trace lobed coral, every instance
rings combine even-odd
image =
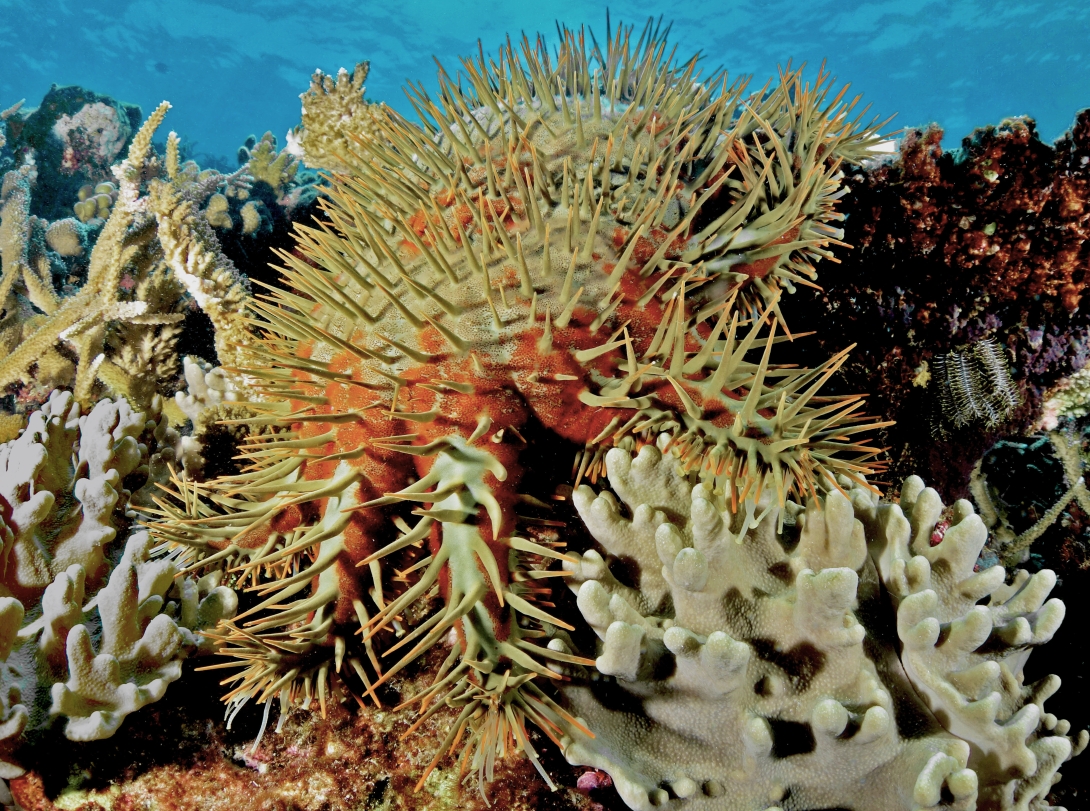
[[[102,400],[84,416],[70,392],[54,392],[42,409],[33,413],[20,437],[0,446],[0,493],[3,545],[0,572],[0,676],[3,698],[2,739],[8,756],[22,733],[40,729],[55,717],[66,717],[65,735],[72,740],[99,739],[113,734],[127,715],[162,697],[168,685],[181,676],[181,662],[188,654],[213,648],[199,633],[233,614],[238,601],[233,591],[218,585],[222,575],[218,572],[201,579],[180,578],[174,561],[150,558],[152,540],[146,531],[131,531],[139,487],[155,487],[154,469],[173,459],[172,438],[164,420],[131,410],[125,401]],[[10,763],[3,776],[12,776]]]
[[[243,447],[244,470],[201,486],[181,480],[154,533],[193,550],[193,569],[231,560],[261,598],[220,631],[224,649],[242,670],[228,696],[233,713],[248,700],[326,704],[334,673],[345,671],[336,692],[368,696],[424,651],[453,632],[457,638],[432,687],[420,695],[423,722],[445,702],[461,710],[437,756],[464,738],[463,761],[487,783],[498,757],[519,748],[538,764],[525,722],[551,735],[580,726],[541,686],[557,678],[549,662],[583,662],[546,641],[564,621],[548,613],[547,563],[567,556],[520,514],[518,504],[540,505],[548,493],[526,493],[536,452],[527,437],[546,436],[580,447],[571,476],[596,480],[609,447],[641,447],[665,432],[680,463],[701,476],[754,526],[791,493],[805,494],[837,472],[863,484],[874,450],[856,436],[876,425],[858,414],[861,398],[818,395],[843,353],[810,370],[771,365],[780,295],[814,279],[814,265],[840,237],[835,222],[842,161],[861,159],[877,139],[821,75],[813,86],[787,71],[777,86],[750,95],[720,74],[698,81],[695,58],[680,66],[665,57],[665,40],[650,26],[633,47],[630,30],[617,28],[604,53],[568,30],[555,67],[543,43],[504,47],[500,62],[463,62],[471,85],[460,90],[441,72],[442,106],[416,91],[424,131],[383,109],[352,160],[352,175],[334,175],[318,227],[298,227],[298,251],[281,254],[289,287],[256,304],[265,334],[243,367],[264,399],[245,422],[268,429]],[[406,629],[413,604],[438,587],[446,609]]]
[[[1057,578],[1051,571],[1017,572],[1009,583],[1001,565],[981,570],[975,565],[989,532],[966,500],[948,507],[916,476],[904,482],[899,504],[880,503],[876,495],[858,485],[772,510],[757,526],[747,526],[707,484],[679,469],[674,459],[648,444],[637,453],[615,448],[605,457],[610,489],[581,486],[574,494],[574,506],[607,557],[592,549],[580,557],[573,583],[582,616],[599,637],[595,677],[574,673],[562,692],[596,737],[574,733],[564,741],[568,760],[608,771],[629,808],[649,809],[679,798],[686,807],[713,809],[795,808],[914,809],[1042,809],[1060,764],[1088,744],[1085,729],[1069,738],[1070,724],[1044,712],[1043,703],[1060,685],[1055,675],[1025,686],[1021,671],[1031,649],[1050,640],[1065,615],[1062,602],[1046,599]],[[624,585],[609,571],[623,560],[639,581]]]

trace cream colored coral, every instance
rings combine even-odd
[[[25,98],[6,109],[0,111],[0,125],[10,117],[16,114],[25,102]],[[6,144],[6,127],[0,126],[0,148]]]
[[[225,403],[236,402],[242,399],[243,392],[237,387],[237,381],[220,367],[214,367],[193,356],[186,356],[183,360],[183,370],[188,390],[175,393],[175,405],[193,425],[193,435],[181,437],[177,444],[176,453],[186,471],[192,473],[200,469],[203,463],[201,442],[195,436],[203,431],[212,412],[218,413],[217,407]]]
[[[149,454],[149,444],[169,446],[174,441],[163,420],[148,419],[124,402],[102,401],[84,416],[70,392],[54,392],[44,408],[32,415],[21,437],[0,447],[0,495],[11,508],[0,522],[0,688],[0,743],[8,750],[26,726],[39,727],[58,714],[68,718],[66,733],[74,741],[110,736],[128,714],[161,697],[167,685],[181,675],[181,660],[192,653],[211,649],[211,641],[198,633],[233,615],[238,604],[233,591],[219,585],[220,573],[197,580],[181,576],[174,560],[149,558],[152,542],[146,531],[131,534],[116,565],[118,528],[140,517],[128,508],[149,499],[127,492],[146,470],[149,474],[145,488],[154,486],[162,455],[172,456],[172,447]]]
[[[260,228],[261,222],[261,216],[258,202],[252,201],[245,202],[240,211],[243,224],[243,233],[248,235],[254,233]]]
[[[47,229],[45,237],[48,246],[63,257],[76,257],[81,255],[84,249],[83,242],[83,231],[78,221],[73,218],[64,218],[51,223]]]
[[[1068,725],[1042,711],[1041,704],[1056,688],[1054,677],[1024,688],[1019,679],[1027,651],[1050,638],[1063,614],[1057,601],[1043,602],[1054,578],[1047,572],[1003,585],[1003,568],[972,573],[984,537],[983,526],[966,501],[948,510],[915,478],[906,482],[901,509],[856,486],[848,498],[835,490],[803,507],[789,502],[749,529],[746,517],[769,506],[764,500],[733,515],[706,485],[678,473],[676,460],[650,445],[635,454],[616,448],[605,456],[610,489],[581,486],[572,497],[577,511],[607,556],[591,549],[581,557],[574,580],[579,610],[599,638],[597,677],[574,676],[564,696],[597,737],[573,736],[564,741],[568,761],[609,771],[624,801],[634,810],[663,806],[729,811],[782,807],[874,809],[1040,809],[1058,767],[1073,751]],[[640,575],[633,588],[614,579],[609,567],[618,556],[637,563]],[[940,516],[951,522],[944,538],[930,545]],[[893,617],[905,653],[898,659],[898,641],[885,635]],[[1075,748],[1085,746],[1086,732],[1074,738]]]
[[[268,184],[278,197],[282,194],[285,186],[291,182],[299,167],[299,163],[287,149],[277,152],[275,136],[270,132],[266,132],[249,151],[249,159],[246,166],[246,171],[256,181],[262,181]]]
[[[67,717],[65,733],[70,740],[94,740],[111,736],[129,714],[162,698],[169,684],[181,677],[181,663],[187,653],[202,645],[199,630],[214,627],[220,619],[233,615],[238,603],[233,591],[206,580],[204,589],[192,582],[184,585],[172,612],[160,613],[178,570],[170,560],[151,560],[148,555],[153,542],[147,532],[138,532],[127,541],[124,554],[106,586],[89,605],[96,606],[103,625],[96,652],[88,626],[63,622],[83,616],[77,596],[83,593],[83,570],[75,565],[58,577],[51,588],[60,592],[52,599],[48,589],[42,605],[64,605],[60,613],[45,613],[48,629],[42,638],[41,655],[48,657],[63,641],[69,679],[52,684],[50,714]]]
[[[229,212],[229,202],[226,196],[220,193],[216,193],[210,197],[205,210],[205,217],[211,226],[227,230],[231,229],[233,225]]]
[[[302,159],[306,166],[336,172],[348,171],[347,157],[360,150],[359,144],[352,137],[376,132],[373,117],[382,114],[383,105],[364,101],[365,83],[369,70],[369,62],[360,62],[350,74],[344,67],[340,69],[335,78],[318,70],[312,75],[310,87],[301,97],[303,103],[301,124],[287,134],[287,152]]]

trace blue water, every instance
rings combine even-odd
[[[142,106],[146,115],[163,98],[174,103],[167,125],[195,143],[195,152],[232,157],[247,135],[272,130],[279,138],[299,120],[299,99],[316,67],[330,73],[366,58],[372,61],[366,96],[411,114],[401,88],[407,78],[435,88],[433,54],[453,69],[459,56],[475,53],[479,37],[487,50],[497,48],[507,32],[545,32],[555,41],[555,21],[591,26],[602,39],[606,4],[557,0],[341,2],[313,0],[48,0],[0,0],[0,110],[23,97],[35,107],[51,84],[77,84]],[[1090,4],[1084,0],[1001,2],[997,0],[890,0],[884,2],[764,0],[655,3],[611,2],[612,19],[641,24],[650,13],[674,20],[672,39],[685,57],[698,50],[706,54],[708,71],[722,65],[733,74],[752,73],[762,83],[789,59],[816,67],[823,60],[884,117],[897,111],[896,127],[938,122],[946,128],[949,146],[975,128],[1012,115],[1033,115],[1046,141],[1061,135],[1081,107],[1090,106]]]

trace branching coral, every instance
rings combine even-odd
[[[80,402],[89,402],[97,375],[108,377],[114,364],[104,356],[109,322],[116,320],[149,325],[164,325],[176,322],[182,317],[172,311],[179,291],[155,272],[155,253],[147,248],[155,223],[137,222],[135,206],[142,172],[149,155],[152,135],[166,113],[167,105],[162,105],[149,119],[134,138],[122,170],[126,182],[122,189],[124,204],[117,206],[104,226],[91,257],[86,284],[75,295],[60,301],[47,277],[27,284],[34,273],[17,257],[8,258],[19,227],[12,225],[12,239],[4,253],[4,276],[0,281],[9,291],[18,276],[27,286],[31,301],[48,316],[23,327],[20,341],[0,364],[0,385],[28,379],[31,367],[57,356],[57,342],[65,341],[75,348],[78,360],[71,383]],[[138,293],[158,293],[145,300],[122,294],[122,273],[130,270]],[[4,209],[5,231],[8,223],[8,205]],[[171,341],[170,335],[158,334],[159,340]],[[155,366],[151,376],[157,377]]]
[[[238,600],[230,589],[219,587],[220,572],[202,579],[178,578],[178,567],[169,559],[150,560],[151,539],[147,531],[128,533],[132,520],[131,504],[139,499],[129,489],[156,484],[150,469],[172,458],[171,439],[164,420],[146,420],[143,412],[133,412],[124,401],[103,400],[83,417],[71,393],[55,392],[43,408],[33,414],[20,438],[0,446],[0,497],[4,546],[0,565],[0,677],[5,702],[2,727],[4,750],[10,752],[24,728],[38,729],[55,716],[67,717],[66,736],[77,741],[111,736],[127,715],[162,697],[167,685],[180,676],[182,658],[212,645],[198,633],[233,614]]]
[[[222,362],[237,365],[251,340],[251,334],[242,314],[249,299],[248,285],[227,257],[223,255],[208,223],[199,214],[198,205],[208,195],[181,182],[177,137],[172,133],[167,144],[166,179],[150,181],[147,203],[148,210],[155,216],[158,236],[165,262],[214,325],[217,354]],[[204,180],[205,188],[217,186],[221,179],[217,176]]]
[[[301,124],[287,134],[287,152],[300,158],[308,167],[332,171],[349,171],[350,156],[359,149],[355,138],[363,138],[376,132],[376,120],[384,115],[384,105],[367,102],[363,98],[370,63],[362,62],[357,64],[351,74],[343,67],[335,78],[317,71],[312,75],[310,89],[300,96],[303,102]]]
[[[0,233],[4,261],[0,290],[7,297],[9,326],[3,334],[12,350],[0,365],[0,385],[39,378],[40,383],[71,386],[80,402],[89,403],[103,392],[125,397],[145,408],[159,389],[178,374],[174,345],[180,333],[182,295],[187,291],[213,323],[217,351],[226,362],[237,363],[237,354],[250,340],[250,332],[241,314],[249,295],[248,285],[223,253],[198,207],[224,180],[218,172],[198,172],[193,164],[180,164],[177,137],[169,137],[164,160],[151,149],[151,139],[170,107],[165,102],[153,113],[133,139],[127,159],[115,167],[118,198],[93,246],[84,286],[68,297],[57,297],[45,258],[28,254],[29,180],[9,172]],[[29,302],[16,307],[15,292],[23,293]],[[31,305],[44,315],[32,315]],[[63,236],[54,232],[54,243]]]
[[[948,508],[916,477],[904,482],[899,505],[880,503],[874,494],[856,485],[847,497],[833,488],[803,506],[790,502],[750,528],[707,486],[650,445],[635,454],[616,448],[605,457],[610,490],[582,485],[574,494],[575,507],[608,557],[590,549],[575,568],[579,610],[600,639],[594,680],[574,675],[563,693],[597,737],[574,734],[564,741],[568,760],[608,771],[631,809],[648,809],[678,798],[694,809],[845,808],[861,809],[1041,809],[1061,763],[1088,743],[1085,729],[1069,738],[1070,725],[1045,712],[1042,704],[1060,685],[1055,675],[1025,686],[1020,673],[1030,650],[1050,639],[1065,615],[1062,602],[1046,599],[1056,579],[1052,572],[1019,572],[1006,584],[1004,568],[974,569],[988,532],[965,500]],[[622,558],[639,569],[639,582],[625,586],[609,572]],[[895,626],[900,649],[886,633]]]
[[[287,150],[277,151],[276,137],[270,132],[266,132],[261,139],[256,141],[246,149],[245,160],[247,173],[253,177],[254,181],[267,183],[278,197],[284,192],[284,187],[293,180],[300,165]],[[242,163],[243,148],[240,148],[240,163]]]
[[[596,480],[609,447],[640,447],[668,434],[673,455],[756,527],[774,507],[840,474],[862,484],[875,451],[857,435],[876,426],[860,414],[860,397],[817,394],[845,354],[806,370],[771,364],[780,295],[815,277],[814,265],[840,238],[835,223],[842,161],[863,158],[877,139],[821,75],[812,87],[789,70],[775,87],[751,95],[719,73],[701,80],[695,58],[679,66],[666,56],[665,39],[650,25],[633,47],[630,30],[616,29],[603,52],[567,30],[556,65],[543,42],[505,46],[496,61],[465,61],[462,87],[441,72],[442,104],[415,89],[422,131],[388,110],[371,111],[369,129],[350,134],[360,149],[339,155],[350,171],[333,177],[323,223],[298,229],[298,251],[281,254],[289,287],[256,304],[266,333],[243,366],[265,398],[248,424],[269,429],[244,446],[244,472],[200,486],[179,480],[175,502],[164,502],[156,536],[191,548],[195,567],[235,560],[262,599],[221,631],[226,650],[242,669],[228,698],[236,709],[249,699],[326,703],[332,673],[352,670],[346,688],[368,694],[451,632],[456,640],[432,687],[420,696],[425,718],[445,702],[461,712],[437,756],[464,739],[463,763],[487,781],[499,756],[518,748],[538,763],[524,726],[528,720],[553,738],[580,725],[541,688],[558,677],[548,664],[583,662],[544,641],[554,627],[570,627],[548,612],[547,563],[566,556],[518,512],[549,494],[524,493],[536,455],[526,436],[539,435],[580,448],[571,476]],[[415,603],[438,587],[447,607],[408,629],[403,623]]]

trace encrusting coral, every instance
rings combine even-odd
[[[937,124],[904,133],[898,153],[848,169],[844,183],[853,192],[842,201],[846,241],[857,247],[822,274],[823,292],[802,291],[785,305],[785,314],[794,328],[817,331],[814,339],[785,348],[785,358],[803,364],[857,341],[860,346],[839,374],[845,387],[864,387],[872,396],[871,407],[897,423],[880,438],[889,449],[894,479],[918,472],[949,501],[967,495],[971,468],[998,439],[1032,431],[1049,391],[1084,367],[1089,357],[1090,309],[1079,302],[1090,276],[1090,109],[1078,112],[1070,130],[1052,144],[1042,140],[1032,119],[1017,117],[975,131],[953,150],[942,147],[943,131]],[[995,423],[979,418],[932,433],[933,414],[940,409],[946,381],[932,373],[929,386],[922,373],[951,352],[963,354],[987,339],[993,342],[1009,372],[1016,406]]]
[[[1043,703],[1060,685],[1055,675],[1024,686],[1021,671],[1030,650],[1050,639],[1065,615],[1062,602],[1046,599],[1056,579],[1052,571],[1018,572],[1008,584],[1004,567],[976,568],[988,531],[967,500],[945,508],[935,491],[913,476],[902,487],[899,504],[880,503],[875,493],[844,480],[847,496],[834,487],[803,504],[774,505],[758,526],[747,526],[707,484],[681,471],[673,458],[649,444],[636,453],[614,448],[605,457],[610,490],[583,485],[574,492],[574,506],[607,557],[592,549],[580,557],[573,580],[580,612],[600,639],[594,678],[574,673],[563,695],[596,737],[573,733],[564,742],[567,759],[608,771],[629,807],[643,811],[679,798],[700,809],[842,808],[864,809],[1041,809],[1061,763],[1088,743],[1085,729],[1069,738],[1070,725],[1043,710]],[[621,584],[609,569],[622,561],[639,572],[638,583]]]
[[[32,416],[20,437],[0,446],[0,499],[4,505],[0,567],[0,683],[4,705],[0,736],[5,757],[10,757],[22,732],[39,729],[55,717],[66,717],[65,735],[74,741],[110,737],[129,713],[161,698],[168,685],[181,676],[181,662],[188,654],[214,647],[200,632],[233,615],[238,601],[233,591],[218,585],[223,574],[216,572],[200,579],[179,577],[178,567],[168,559],[150,559],[152,540],[146,531],[132,531],[133,505],[142,499],[136,488],[155,488],[155,470],[173,460],[173,437],[163,417],[133,411],[125,401],[102,400],[84,416],[70,392],[57,392]],[[18,768],[6,763],[0,774],[8,778]]]
[[[426,649],[454,633],[453,646],[432,687],[419,697],[426,718],[445,702],[462,710],[434,761],[462,741],[463,762],[487,782],[498,757],[519,748],[538,764],[525,721],[554,738],[581,726],[542,687],[558,678],[549,663],[588,663],[547,640],[568,624],[548,613],[549,561],[569,558],[519,513],[520,505],[543,505],[549,493],[522,493],[536,455],[525,436],[545,435],[579,449],[571,477],[595,481],[610,447],[638,448],[668,434],[674,458],[725,497],[747,526],[759,526],[775,506],[841,474],[864,487],[876,451],[856,435],[877,425],[859,414],[861,397],[817,394],[845,357],[844,352],[811,370],[774,366],[769,353],[780,340],[779,297],[816,277],[813,264],[839,242],[836,208],[843,160],[861,160],[878,139],[874,125],[862,127],[824,73],[810,86],[793,70],[755,94],[721,74],[699,79],[695,60],[675,65],[661,33],[649,26],[634,44],[631,29],[617,28],[604,52],[567,29],[555,66],[543,42],[506,46],[495,61],[463,62],[466,79],[459,89],[441,72],[442,104],[415,90],[423,131],[383,107],[331,180],[323,223],[298,229],[298,249],[281,255],[287,286],[255,304],[265,334],[240,367],[263,397],[246,423],[267,429],[244,445],[242,472],[200,486],[180,479],[154,534],[189,548],[194,570],[231,560],[261,599],[219,631],[230,666],[243,668],[229,697],[232,713],[249,700],[326,704],[331,686],[377,700],[376,689]],[[447,608],[407,629],[407,614],[416,601],[438,588]]]

